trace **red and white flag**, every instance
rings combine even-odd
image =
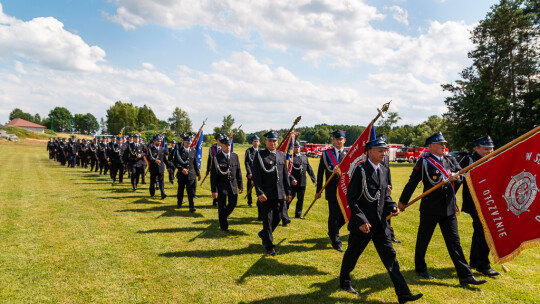
[[[540,177],[540,132],[536,133],[469,171],[466,176],[467,182],[478,213],[483,225],[487,242],[493,254],[495,262],[502,263],[512,260],[523,250],[540,244],[540,198],[538,177]]]
[[[375,139],[375,128],[371,122],[351,147],[339,165],[340,174],[338,187],[337,190],[337,198],[345,220],[348,223],[351,213],[347,200],[347,188],[355,168],[360,164],[365,162],[366,160],[365,146],[368,141]]]

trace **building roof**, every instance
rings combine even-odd
[[[45,128],[45,126],[40,125],[20,118],[16,118],[12,120],[5,125],[3,126],[5,127],[9,126],[24,127],[41,128]]]

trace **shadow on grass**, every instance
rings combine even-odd
[[[325,275],[329,273],[318,270],[316,267],[291,264],[285,264],[281,263],[275,259],[270,258],[266,255],[264,255],[258,260],[237,280],[237,284],[243,284],[248,277],[263,276],[275,276],[290,275],[288,276],[297,275],[306,276]]]
[[[155,229],[143,231],[143,230],[136,232],[141,234],[160,233],[169,233],[192,232],[201,232],[188,242],[191,242],[198,238],[213,239],[222,238],[226,238],[230,236],[245,236],[249,234],[238,230],[230,229],[226,232],[219,230],[219,224],[212,224],[206,227],[183,227],[173,228]]]
[[[258,221],[256,217],[243,217],[239,218],[232,217],[228,218],[228,222],[230,226],[239,225],[257,225],[262,227],[262,222]],[[195,224],[210,224],[216,221],[214,220],[208,219],[206,220],[196,221],[192,223]]]
[[[114,212],[135,212],[139,213],[152,212],[163,212],[162,214],[156,217],[156,219],[162,217],[192,217],[194,218],[203,217],[203,215],[196,213],[189,212],[188,210],[179,210],[176,205],[168,205],[164,206],[158,206],[149,208],[135,209],[129,209],[117,210]]]
[[[163,203],[162,201],[154,200],[149,200],[152,198],[141,198],[139,199],[134,201],[130,204],[157,204],[162,205]]]
[[[300,304],[321,302],[330,303],[361,303],[374,304],[389,303],[375,300],[367,300],[367,297],[370,293],[361,292],[358,296],[354,296],[346,292],[339,289],[339,280],[337,277],[326,282],[312,284],[310,288],[318,289],[314,292],[299,294],[295,294],[284,296],[273,297],[249,302],[244,301],[238,302],[245,304],[249,303],[254,304],[286,303],[296,303]],[[387,285],[378,287],[376,289],[381,290],[392,287],[390,281],[390,286]],[[366,278],[368,286],[376,287],[374,282],[368,281],[370,280]],[[299,275],[304,275],[300,273]]]

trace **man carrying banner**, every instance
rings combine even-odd
[[[356,167],[347,189],[347,200],[351,213],[348,228],[350,232],[348,247],[344,255],[340,275],[340,288],[354,294],[359,294],[352,288],[350,274],[355,266],[360,255],[368,244],[372,240],[379,255],[392,280],[399,303],[403,303],[417,300],[423,296],[422,294],[413,295],[400,271],[399,266],[390,236],[390,231],[386,219],[386,215],[391,213],[395,216],[400,213],[396,203],[391,199],[388,189],[388,177],[389,171],[387,167],[380,165],[389,150],[385,141],[379,138],[366,143],[366,148],[368,155],[368,160]]]
[[[480,272],[487,276],[496,276],[501,274],[492,269],[489,258],[489,254],[490,250],[486,241],[483,228],[476,209],[467,184],[465,182],[462,192],[463,203],[462,207],[462,211],[470,214],[473,220],[473,233],[470,254],[470,264],[471,268],[475,268]],[[465,168],[485,156],[493,152],[494,146],[493,140],[488,136],[484,136],[474,141],[475,151],[476,152],[463,158],[460,163],[461,168]]]
[[[262,244],[266,249],[267,253],[272,256],[276,256],[275,246],[273,243],[273,232],[281,220],[281,212],[284,203],[289,202],[291,198],[291,191],[286,164],[285,154],[277,149],[279,134],[273,131],[271,131],[265,134],[265,141],[266,149],[261,151],[255,155],[252,171],[254,184],[258,199],[261,203],[261,213],[263,221],[263,228],[258,234],[262,240]]]
[[[230,138],[226,137],[220,140],[222,148],[220,153],[216,156],[213,162],[211,177],[211,189],[213,199],[218,199],[218,212],[220,228],[224,231],[228,231],[228,223],[227,218],[232,213],[236,206],[238,198],[238,194],[243,192],[242,178],[239,159],[237,154],[230,151],[231,145]]]
[[[345,136],[346,132],[342,130],[338,130],[330,133],[333,137],[332,141],[333,147],[322,152],[317,175],[317,187],[315,199],[321,198],[319,193],[323,186],[323,182],[331,176],[337,165],[342,161],[345,156],[344,145],[346,140]],[[328,224],[328,232],[333,248],[339,252],[343,252],[342,243],[339,237],[339,230],[345,223],[343,215],[338,202],[336,193],[339,182],[339,175],[335,174],[325,189],[325,197],[328,202],[329,211]]]
[[[290,164],[291,168],[290,180],[292,192],[292,200],[297,196],[298,198],[296,203],[295,214],[295,218],[301,219],[305,219],[302,215],[303,204],[304,198],[307,182],[306,172],[309,173],[312,182],[316,185],[316,180],[315,175],[309,163],[308,157],[304,154],[300,154],[300,143],[297,141],[295,141],[293,151],[294,155],[292,163]],[[287,210],[289,209],[290,201],[287,205]]]
[[[252,185],[252,170],[253,162],[255,155],[259,150],[260,139],[258,135],[254,135],[251,139],[252,147],[248,148],[245,153],[245,164],[247,181],[246,185],[246,189],[249,189]],[[248,206],[252,207],[252,197],[251,193],[247,193]],[[260,204],[261,203],[257,202],[258,212],[259,216],[259,220],[261,219],[260,214]]]
[[[477,285],[484,284],[486,280],[477,280],[473,275],[471,269],[465,260],[458,233],[456,214],[457,209],[455,193],[463,178],[454,174],[462,169],[454,158],[443,154],[447,142],[440,131],[427,138],[426,145],[430,152],[418,160],[402,193],[399,202],[399,208],[403,211],[405,205],[409,200],[419,182],[422,181],[424,185],[424,192],[447,178],[449,182],[422,199],[420,207],[420,220],[416,242],[415,257],[415,265],[416,271],[422,278],[433,279],[427,270],[425,259],[426,251],[436,226],[439,224],[447,249],[458,274],[460,285],[466,285],[470,284]]]
[[[173,164],[178,170],[177,175],[178,181],[177,204],[179,208],[183,205],[184,189],[186,189],[188,195],[189,209],[192,213],[196,211],[194,207],[195,186],[197,178],[200,182],[201,178],[196,158],[196,150],[191,148],[191,137],[187,134],[183,139],[183,147],[177,149]]]

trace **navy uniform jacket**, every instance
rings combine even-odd
[[[308,172],[313,183],[316,181],[314,173],[309,163],[308,157],[303,154],[299,154],[298,156],[294,155],[293,162],[293,166],[291,170],[291,180],[297,180],[297,186],[302,187],[306,187],[307,182],[306,181],[306,172]]]
[[[200,174],[196,157],[196,150],[191,147],[189,152],[183,147],[176,149],[176,155],[175,153],[173,164],[175,168],[178,168],[177,176],[178,180],[183,181],[195,180]],[[183,174],[182,171],[184,168],[188,169],[188,175]]]
[[[127,148],[127,144],[126,143],[122,143],[120,146],[120,163],[122,164],[127,163],[127,157],[126,159],[127,151],[126,153]]]
[[[321,157],[318,169],[317,178],[317,188],[316,193],[318,193],[322,188],[324,184],[331,175],[332,171],[327,170],[329,169],[333,170],[334,167],[331,161],[328,157],[326,151],[330,150],[330,152],[335,151],[334,147],[323,151]],[[329,201],[337,201],[337,194],[336,194],[339,181],[339,175],[335,174],[331,181],[330,181],[325,189],[325,199]],[[339,155],[339,162],[341,163],[346,154],[345,150]],[[326,166],[327,163],[328,169]]]
[[[107,145],[105,143],[101,142],[98,146],[98,156],[100,160],[106,160],[108,156],[107,153]]]
[[[120,152],[121,148],[119,144],[118,143],[114,143],[108,147],[110,147],[108,154],[109,160],[110,162],[119,163],[121,162],[121,156]]]
[[[146,162],[144,158],[145,153],[146,154],[144,145],[140,143],[131,143],[129,148],[128,146],[128,151],[131,155],[130,161],[131,167],[142,167],[144,166]],[[140,159],[138,156],[140,153]]]
[[[209,150],[209,155],[207,161],[207,168],[206,168],[209,173],[211,169],[211,165],[213,162],[213,157],[214,157],[222,150],[216,145],[218,144],[215,144],[211,146]],[[216,154],[214,154],[213,150],[214,152],[215,150]]]
[[[450,216],[456,214],[456,196],[449,182],[443,186],[421,199],[420,212],[426,215],[441,216]],[[429,153],[428,155],[423,157],[418,160],[411,174],[408,182],[405,186],[400,198],[400,202],[404,204],[408,203],[418,183],[422,181],[424,185],[423,191],[426,191],[433,187],[430,180],[439,181],[441,174],[436,168],[426,163],[425,157],[436,158],[433,154]],[[460,172],[461,168],[454,157],[445,155],[440,159],[445,168],[453,173]],[[462,182],[462,176],[454,183],[456,192]]]
[[[168,148],[152,146],[148,149],[147,156],[147,158],[150,164],[149,168],[149,172],[152,174],[160,174],[164,173],[165,169],[165,166],[166,158],[168,154]],[[156,160],[160,160],[162,162],[158,165],[156,162]]]
[[[70,141],[72,142],[69,142],[68,154],[71,155],[76,155],[74,154],[78,153],[78,143],[74,141]]]
[[[388,177],[389,171],[387,167],[379,163],[379,175],[377,175],[372,165],[368,161],[356,167],[347,189],[347,200],[351,213],[351,217],[347,228],[353,233],[360,235],[366,235],[358,228],[363,224],[368,223],[373,227],[369,230],[375,231],[377,229],[382,228],[388,236],[390,233],[389,227],[385,217],[392,212],[393,208],[398,206],[390,196],[388,190]],[[371,202],[367,199],[366,195],[362,193],[365,189],[363,187],[363,182],[362,167],[364,170],[366,181],[367,191],[372,198],[375,198],[378,190],[380,194],[379,199]]]
[[[222,151],[214,158],[215,163],[212,167],[211,182],[211,191],[227,195],[231,194],[235,195],[238,193],[237,188],[243,189],[242,180],[241,170],[238,155],[235,153],[229,153],[230,157],[228,162],[225,155]],[[230,173],[225,175],[220,172],[224,173],[230,170]]]
[[[273,200],[278,199],[280,200],[285,199],[285,196],[291,195],[291,190],[286,163],[286,159],[284,153],[276,149],[276,153],[272,153],[267,149],[257,152],[253,163],[252,174],[253,174],[252,178],[257,195],[258,196],[265,194],[267,198]],[[276,170],[268,173],[263,170],[259,156],[262,161],[262,165],[268,170]]]
[[[476,215],[477,211],[475,205],[471,196],[469,187],[468,187],[467,183],[464,182],[462,193],[463,202],[462,207],[462,211],[466,212],[472,215]],[[476,152],[471,155],[462,158],[460,165],[463,169],[464,168],[476,161],[480,159],[482,157],[477,153]]]
[[[245,153],[245,160],[246,176],[252,174],[253,161],[256,153],[257,153],[258,150],[254,150],[256,149],[252,146],[253,147],[248,148]]]

